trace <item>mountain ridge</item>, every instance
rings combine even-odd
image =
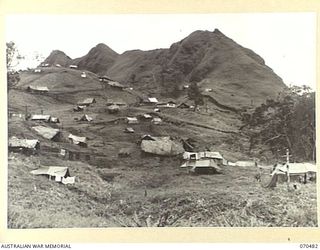
[[[221,96],[221,93],[233,105],[248,105],[253,102],[244,100],[252,98],[254,103],[258,104],[264,101],[266,97],[273,98],[286,87],[281,78],[273,72],[271,68],[266,65],[264,59],[253,51],[240,45],[225,35],[220,30],[216,29],[213,32],[197,30],[178,42],[174,43],[168,48],[157,49],[145,51],[141,50],[131,50],[118,54],[106,45],[101,43],[92,48],[85,56],[71,60],[73,64],[77,64],[80,69],[88,70],[101,75],[107,75],[116,80],[146,93],[165,96],[179,96],[184,93],[181,91],[182,86],[193,82],[197,83],[204,88],[211,88],[217,90],[213,95]],[[231,96],[227,97],[222,93],[224,88]],[[236,95],[238,98],[229,98]]]

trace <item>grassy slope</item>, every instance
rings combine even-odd
[[[48,180],[43,176],[33,177],[29,173],[42,159],[38,157],[26,157],[16,154],[10,154],[9,159],[9,228],[65,227],[99,227],[122,226],[147,226],[147,219],[150,215],[151,225],[155,226],[159,225],[159,218],[168,215],[164,225],[169,226],[316,226],[316,188],[314,184],[303,185],[300,190],[288,192],[284,183],[273,190],[266,189],[253,179],[253,170],[242,168],[227,168],[222,175],[198,176],[191,176],[177,168],[169,165],[169,159],[158,164],[152,159],[149,166],[136,166],[116,168],[118,174],[112,182],[103,181],[101,177],[111,169],[104,171],[80,162],[64,162],[63,165],[69,166],[71,173],[81,180],[73,186],[65,186]]]
[[[150,214],[151,225],[159,225],[158,220],[162,215],[163,225],[171,226],[316,226],[316,188],[314,184],[304,185],[299,191],[287,193],[281,185],[273,191],[263,188],[254,179],[255,169],[235,168],[225,168],[222,175],[200,176],[191,176],[179,168],[182,159],[176,158],[147,157],[143,156],[136,142],[142,134],[169,135],[180,137],[190,137],[196,140],[196,145],[199,150],[209,146],[214,150],[221,151],[228,160],[246,159],[246,139],[240,135],[228,134],[201,127],[184,124],[182,120],[190,120],[224,129],[237,130],[242,124],[233,112],[223,112],[210,102],[208,113],[202,111],[197,113],[175,109],[161,111],[166,115],[177,118],[178,122],[165,122],[159,127],[146,122],[131,126],[137,131],[133,134],[122,133],[128,125],[121,121],[107,122],[130,115],[137,115],[143,112],[138,109],[126,109],[115,115],[108,114],[105,109],[105,97],[119,98],[133,104],[137,99],[126,92],[107,89],[104,91],[77,92],[72,94],[61,93],[56,96],[35,95],[12,89],[9,94],[9,108],[23,111],[23,104],[30,104],[29,109],[39,112],[41,106],[46,112],[58,116],[62,123],[64,139],[69,132],[89,137],[89,147],[86,152],[92,151],[94,156],[90,163],[63,161],[55,155],[44,152],[40,156],[31,157],[15,154],[9,155],[9,226],[13,228],[28,227],[97,227],[120,226],[146,226],[146,219]],[[29,171],[40,165],[51,164],[69,166],[71,174],[76,176],[81,181],[70,187],[53,182],[48,182],[45,177],[31,175]],[[40,139],[43,145],[58,147],[60,143],[54,143],[43,139],[29,128],[35,123],[23,121],[9,121],[9,136],[16,135],[23,137]],[[89,96],[95,96],[98,102],[84,112],[96,118],[91,124],[76,122],[73,117],[80,117],[81,113],[73,113],[72,108],[75,102]],[[73,88],[77,86],[96,87],[96,80],[78,79],[72,80]],[[124,147],[134,149],[129,158],[118,158],[118,150]],[[70,73],[63,82],[78,75],[79,71],[65,69]],[[28,73],[28,79],[36,78],[38,74]],[[49,71],[46,77],[53,76]]]

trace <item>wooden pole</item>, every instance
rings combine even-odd
[[[28,105],[25,105],[25,118],[27,121],[28,117]]]
[[[290,176],[289,169],[289,156],[290,158],[289,153],[289,149],[287,149],[286,152],[286,158],[287,172],[287,187],[289,191]]]

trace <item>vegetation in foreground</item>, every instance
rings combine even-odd
[[[254,179],[255,170],[241,167],[226,167],[221,175],[201,175],[197,176],[189,175],[177,167],[170,166],[170,162],[165,160],[164,164],[168,163],[160,174],[158,168],[149,168],[148,176],[145,175],[146,167],[134,172],[122,170],[111,182],[104,181],[102,171],[94,171],[96,167],[78,162],[67,162],[71,172],[76,173],[80,181],[71,186],[66,186],[49,180],[45,177],[38,177],[36,182],[30,177],[29,170],[33,169],[39,160],[38,157],[27,158],[18,154],[9,154],[9,201],[8,228],[44,228],[89,227],[158,227],[171,226],[178,227],[182,226],[193,227],[201,226],[228,227],[259,227],[263,226],[288,227],[317,227],[316,183],[301,184],[298,189],[291,188],[288,192],[286,184],[280,184],[274,189],[268,189]],[[93,174],[88,178],[88,171]],[[264,177],[269,178],[266,173]]]

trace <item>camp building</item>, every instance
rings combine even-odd
[[[8,147],[9,151],[14,152],[19,152],[27,154],[33,154],[37,153],[40,149],[40,141],[35,139],[19,139],[15,137],[11,137],[9,140]]]
[[[87,138],[85,137],[81,137],[70,134],[68,137],[69,141],[73,144],[78,145],[82,147],[87,147]]]
[[[213,159],[201,159],[199,160],[193,161],[189,161],[180,166],[182,167],[180,168],[187,168],[189,173],[200,174],[214,174],[219,173],[221,172],[221,168],[217,165]]]
[[[49,91],[48,87],[35,86],[31,86],[31,85],[27,87],[27,91],[29,92],[36,93],[45,93],[49,92]]]
[[[40,126],[36,126],[31,128],[35,130],[35,131],[43,137],[50,140],[55,141],[59,141],[60,137],[60,133],[61,134],[59,129],[49,128],[51,127]]]
[[[70,177],[70,175],[68,167],[54,166],[43,166],[38,169],[34,170],[33,169],[30,173],[34,175],[44,175],[48,176],[49,180],[54,180],[57,182],[61,182],[64,184],[71,184],[75,182],[75,177]]]
[[[78,105],[83,106],[89,106],[94,103],[96,103],[96,102],[95,98],[86,98],[85,100],[78,102]]]

